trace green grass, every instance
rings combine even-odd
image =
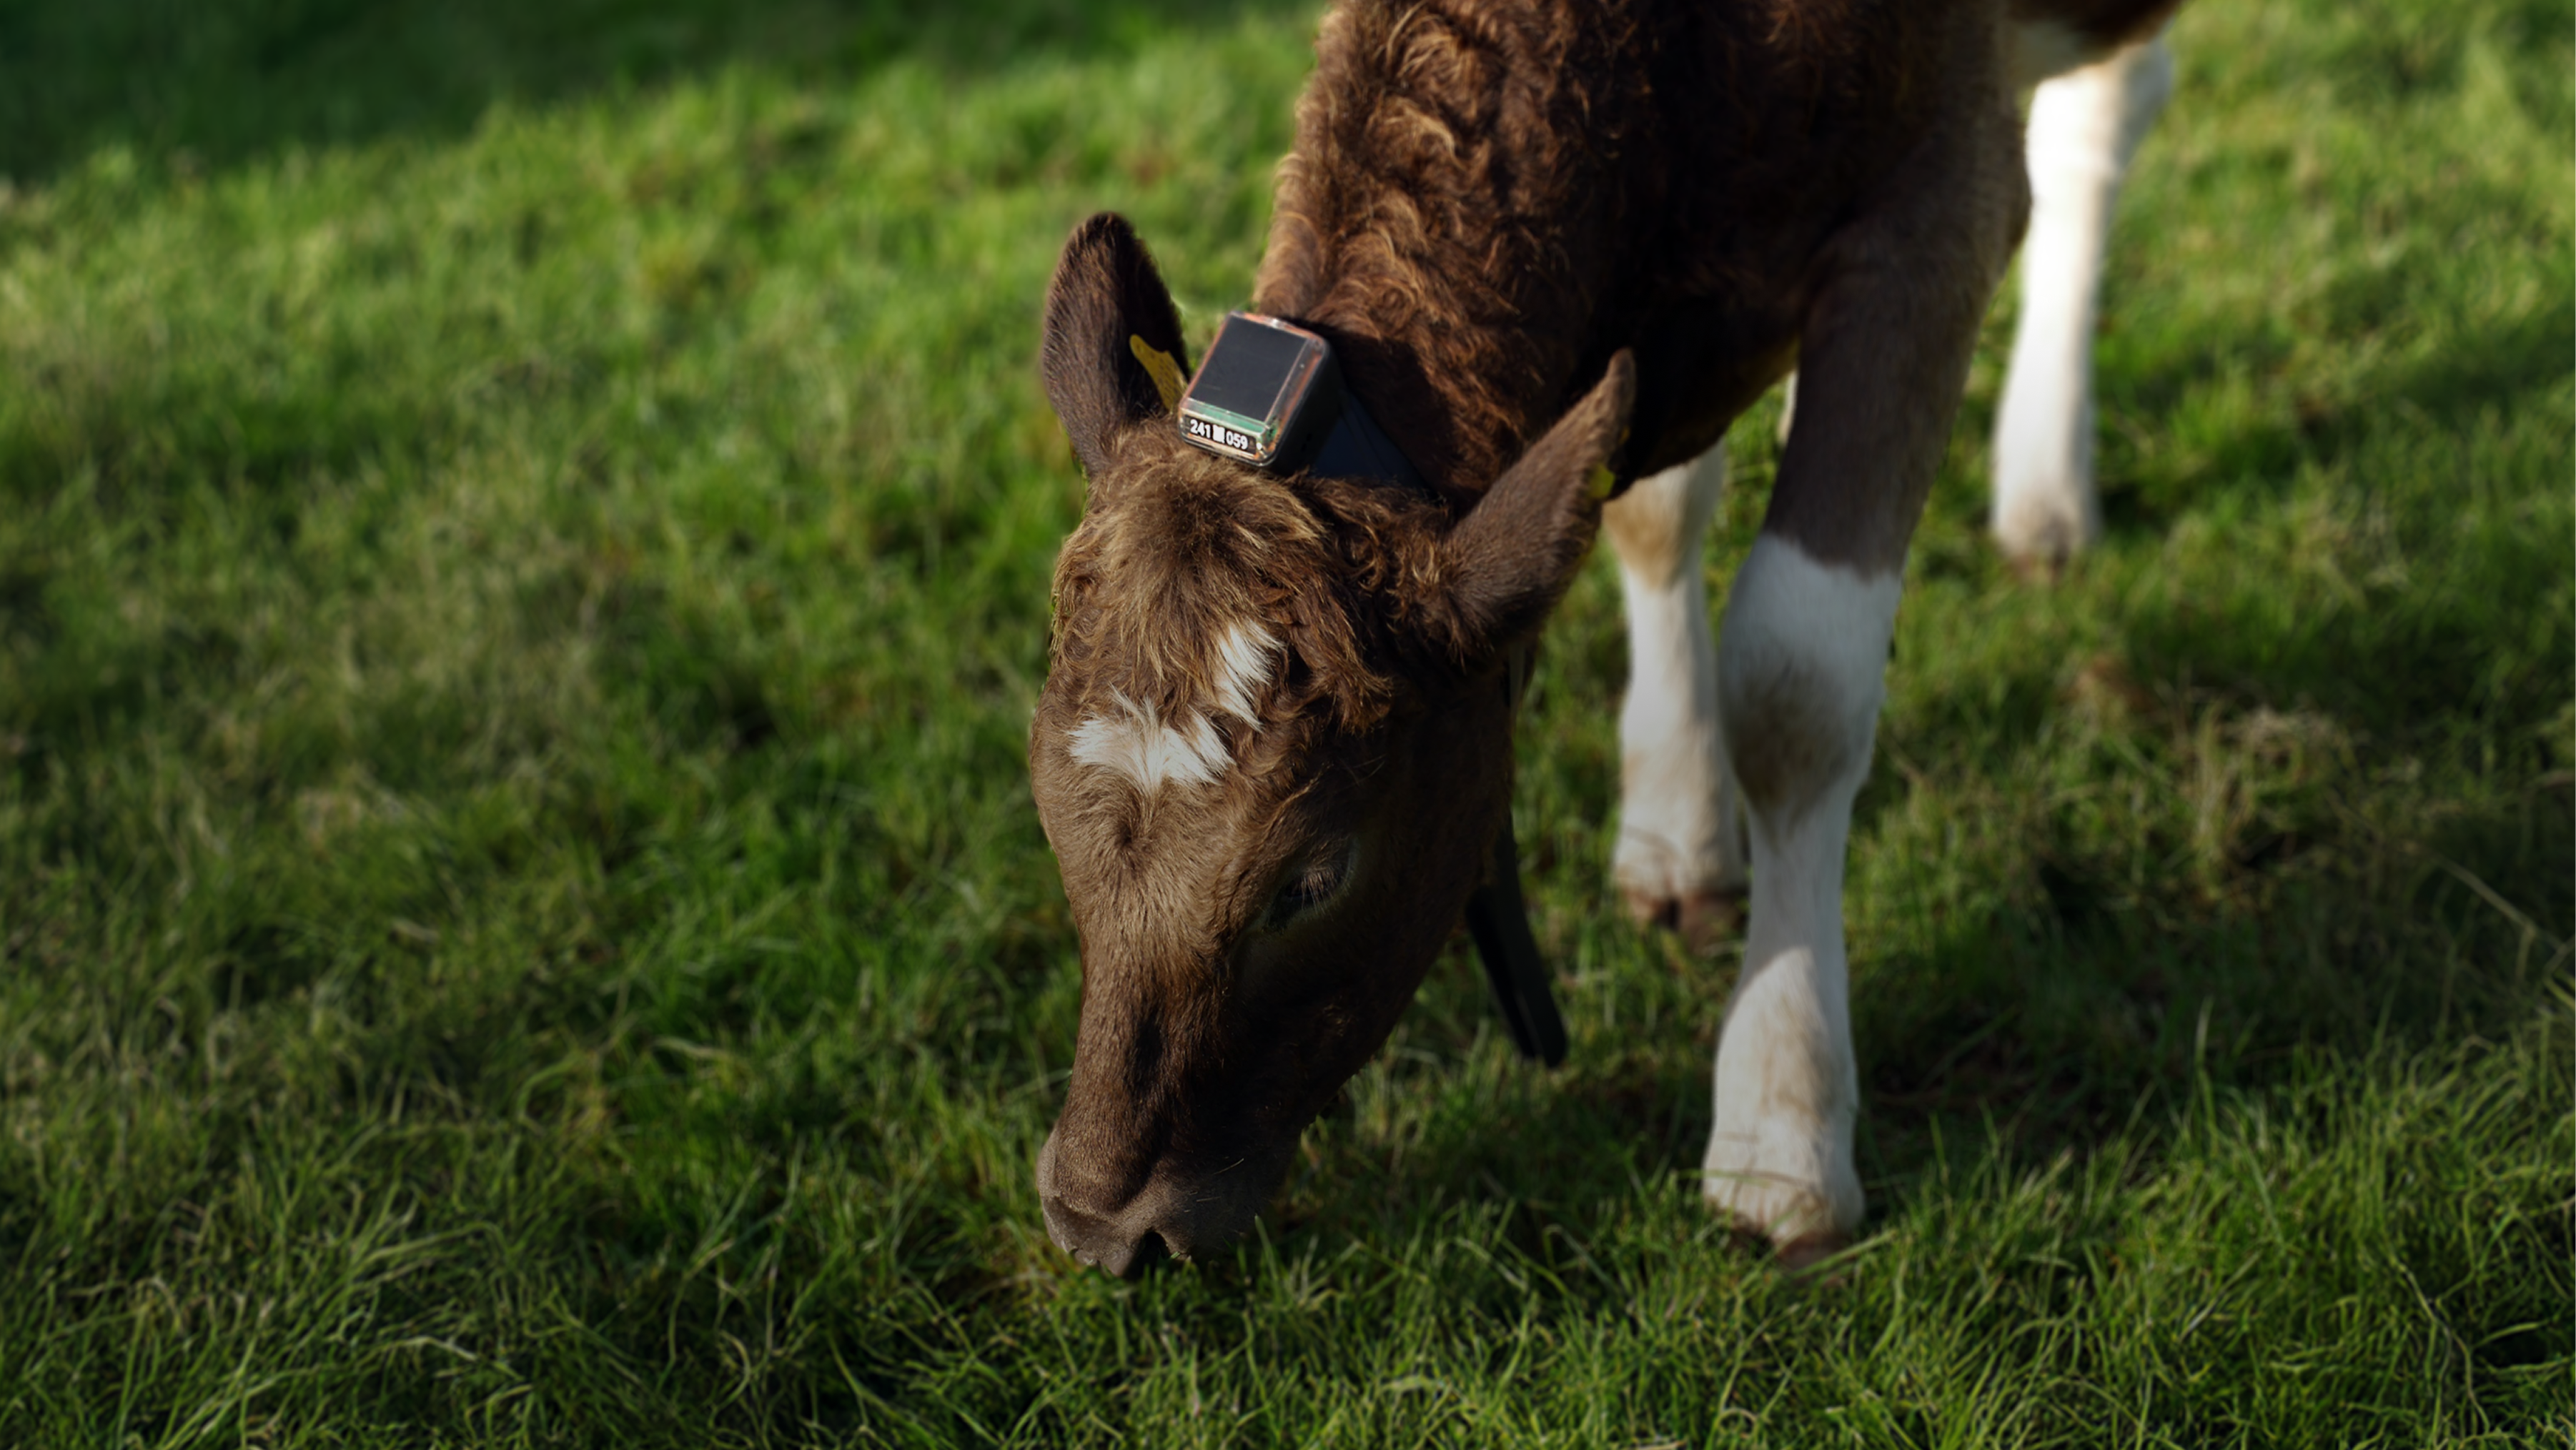
[[[1848,897],[1873,1219],[1838,1288],[1789,1286],[1710,1223],[1692,1193],[1716,1015],[1733,969],[1629,928],[1605,888],[1622,652],[1609,564],[1591,566],[1555,626],[1524,725],[1519,834],[1576,1046],[1558,1074],[1518,1067],[1460,950],[1307,1147],[1260,1239],[1224,1261],[1115,1284],[1046,1244],[1029,1177],[1072,1055],[1077,956],[1021,764],[1053,553],[1082,487],[1033,379],[1035,305],[1068,226],[1115,205],[1155,243],[1198,338],[1248,287],[1313,19],[1311,4],[697,4],[10,3],[0,3],[0,1100],[0,1444],[2303,1445],[2565,1444],[2576,1437],[2576,988],[2576,505],[2576,114],[2563,6],[2211,0],[2180,21],[2181,87],[2126,197],[2100,357],[2109,542],[2053,590],[2017,585],[1981,538],[1983,452],[2011,306],[1998,309],[1916,553]],[[1712,575],[1742,558],[1776,460],[1769,404],[1742,425]]]

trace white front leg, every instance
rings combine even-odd
[[[1630,639],[1629,685],[1620,720],[1623,790],[1612,878],[1639,919],[1676,928],[1695,945],[1704,945],[1730,922],[1745,883],[1745,843],[1740,813],[1728,782],[1717,700],[1717,667],[1702,574],[1702,544],[1722,488],[1726,468],[1721,444],[1692,463],[1639,480],[1604,510],[1604,523],[1620,565]]]
[[[2172,90],[2173,61],[2160,37],[2042,83],[2032,99],[2025,143],[2033,203],[2022,259],[2022,302],[1994,444],[1994,534],[2007,555],[2022,563],[2054,566],[2099,539],[2101,520],[2093,473],[2092,353],[2103,258],[2120,183],[2137,146]]]
[[[1768,1236],[1789,1259],[1838,1243],[1859,1226],[1865,1205],[1851,1151],[1859,1091],[1850,1028],[1841,890],[1852,803],[1867,773],[1901,580],[1818,563],[1791,541],[1766,533],[1756,544],[1732,587],[1720,653],[1721,695],[1732,764],[1751,814],[1752,888],[1744,965],[1728,1008],[1715,1064],[1714,1123],[1704,1163],[1706,1196],[1742,1228]]]

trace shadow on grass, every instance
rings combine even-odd
[[[2045,899],[1958,923],[1928,953],[1871,963],[1855,994],[1855,1032],[1866,1081],[1859,1154],[1874,1227],[1906,1215],[1920,1185],[1949,1180],[1967,1160],[2008,1184],[2104,1153],[2160,1155],[2195,1102],[2213,1091],[2264,1093],[2321,1070],[2366,1076],[2369,1061],[2441,1052],[2466,1040],[2506,1041],[2546,1003],[2549,944],[2523,935],[2440,862],[2498,838],[2533,837],[2522,877],[2563,879],[2576,864],[2564,811],[2535,803],[2526,821],[2505,810],[2454,813],[2423,849],[2403,842],[2352,843],[2248,865],[2222,901],[2194,903],[2188,885],[2144,910],[2076,863],[2061,867]],[[1438,1099],[1393,1135],[1367,1133],[1332,1115],[1312,1129],[1267,1222],[1280,1251],[1333,1261],[1351,1245],[1415,1245],[1490,1220],[1492,1238],[1569,1284],[1591,1276],[1590,1247],[1637,1231],[1641,1212],[1664,1234],[1696,1221],[1694,1175],[1710,1121],[1707,1043],[1724,992],[1712,991],[1703,1023],[1674,1017],[1649,1034],[1584,1042],[1570,1070],[1544,1074],[1470,1049],[1481,990],[1454,959],[1437,968],[1405,1034],[1439,1061],[1398,1069],[1397,1091]],[[1618,1303],[1624,1285],[1596,1278],[1575,1297]]]
[[[496,103],[547,104],[601,89],[652,86],[737,63],[761,64],[821,82],[846,83],[903,56],[961,74],[987,70],[1039,53],[1083,55],[1119,52],[1176,29],[1220,26],[1247,10],[1315,10],[1307,0],[977,0],[936,6],[881,0],[828,5],[807,0],[586,0],[533,5],[504,0],[370,4],[355,0],[98,0],[98,4],[0,7],[0,177],[40,184],[106,148],[129,147],[138,161],[179,171],[228,167],[287,149],[363,143],[395,135],[460,136]]]
[[[2389,553],[2407,582],[2359,603],[2295,617],[2244,583],[2219,596],[2176,589],[2136,588],[2118,618],[2125,668],[2151,690],[2219,693],[2234,708],[2321,709],[2384,744],[2424,739],[2473,719],[2490,727],[2543,719],[2564,699],[2563,648],[2531,649],[2519,616],[2563,585],[2571,561],[2565,539],[2546,529],[2461,534],[2473,502],[2493,505],[2515,487],[2533,492],[2563,465],[2534,451],[2528,419],[2563,412],[2575,335],[2563,306],[2534,306],[2465,346],[2407,348],[2388,360],[2309,381],[2280,376],[2293,365],[2288,340],[2253,330],[2208,336],[2189,346],[2102,350],[2103,416],[2157,430],[2230,376],[2261,378],[2256,391],[2287,406],[2266,406],[2223,437],[2204,440],[2179,471],[2157,456],[2106,462],[2102,499],[2110,538],[2133,546],[2165,538],[2180,520],[2224,497],[2259,511],[2280,510],[2310,472],[2345,481],[2354,531],[2382,526],[2362,516],[2375,507],[2394,515],[2395,550],[2378,540],[2355,540],[2355,554]],[[1924,738],[1984,735],[1983,744],[2031,741],[2062,707],[2069,659],[2038,653],[2011,662],[2005,680],[1964,678],[1910,722]],[[2329,309],[2359,355],[2380,319],[2356,299]],[[2378,290],[2403,297],[2410,284],[2373,279]],[[1959,427],[1986,426],[1973,399]],[[1875,789],[1863,799],[1864,821],[1885,794]],[[2426,439],[2457,444],[2448,456],[2425,448]],[[2509,753],[2539,748],[2528,739],[2512,742]],[[2500,662],[2499,641],[2521,652]]]
[[[2476,333],[2472,344],[2423,350],[2400,363],[2367,371],[2346,392],[2350,401],[2340,408],[2319,411],[2301,420],[2315,447],[2329,452],[2353,449],[2384,424],[2379,410],[2395,406],[2415,420],[2428,420],[2442,432],[2472,442],[2495,427],[2497,410],[2521,406],[2563,415],[2576,334],[2567,309],[2570,275],[2552,266],[2555,273],[2544,290],[2548,302],[2532,306],[2507,323]],[[2403,285],[2389,289],[2403,297]]]
[[[2493,425],[2495,409],[2532,404],[2539,385],[2554,379],[2563,389],[2568,355],[2576,339],[2562,307],[2536,307],[2478,338],[2474,347],[2424,348],[2395,361],[2299,387],[2294,380],[2261,386],[2290,388],[2289,406],[2210,445],[2184,476],[2174,476],[2148,459],[2124,469],[2107,461],[2101,495],[2106,530],[2113,539],[2160,536],[2214,489],[2276,497],[2306,468],[2350,460],[2386,429],[2389,410],[2401,410],[2414,424],[2469,441]],[[2107,347],[2100,357],[2103,418],[2129,421],[2150,430],[2183,413],[2195,394],[2230,375],[2272,378],[2290,365],[2287,341],[2257,333],[2215,335],[2185,351],[2127,355]],[[2383,322],[2373,306],[2349,302],[2334,309],[2336,329],[2362,340]],[[2554,399],[2538,404],[2556,410],[2564,404]]]

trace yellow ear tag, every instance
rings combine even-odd
[[[1175,359],[1168,353],[1154,347],[1138,335],[1130,334],[1129,349],[1152,378],[1166,410],[1176,410],[1184,388],[1184,380]]]
[[[1598,502],[1607,500],[1616,486],[1616,478],[1606,461],[1596,465],[1587,478],[1589,493],[1592,500]],[[1630,436],[1630,428],[1623,426],[1618,439],[1613,446],[1614,451],[1624,447]]]

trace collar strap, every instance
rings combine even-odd
[[[1423,493],[1432,492],[1427,480],[1380,427],[1356,395],[1343,390],[1339,414],[1308,467],[1314,472],[1329,477],[1368,477],[1398,482]]]
[[[1515,837],[1507,809],[1496,837],[1486,879],[1473,891],[1466,906],[1466,918],[1496,1004],[1522,1058],[1552,1067],[1562,1063],[1567,1053],[1567,1032],[1552,993],[1552,977],[1536,943],[1520,886]],[[1515,717],[1526,692],[1534,649],[1526,643],[1511,650],[1506,658],[1504,683],[1506,708]]]
[[[1525,1059],[1552,1067],[1562,1064],[1567,1054],[1567,1031],[1552,995],[1551,975],[1535,941],[1520,887],[1515,840],[1507,812],[1495,839],[1488,877],[1469,897],[1465,915],[1493,995],[1518,1052]]]

